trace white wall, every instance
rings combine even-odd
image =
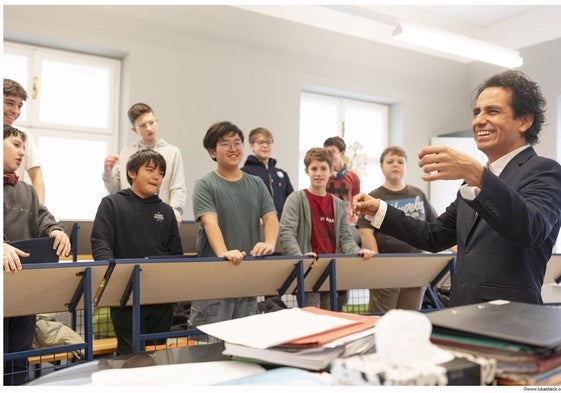
[[[192,218],[190,193],[195,180],[215,167],[202,146],[202,139],[209,126],[216,121],[231,120],[247,133],[256,126],[266,126],[275,133],[274,155],[297,185],[298,152],[299,92],[304,85],[349,92],[366,97],[381,97],[393,103],[391,144],[401,144],[412,157],[436,135],[468,128],[470,119],[470,96],[475,77],[479,80],[500,69],[493,67],[484,68],[485,73],[474,67],[313,28],[224,6],[4,6],[4,39],[98,52],[124,57],[124,70],[122,119],[123,143],[132,143],[134,137],[126,121],[126,111],[133,102],[145,101],[154,108],[160,120],[160,136],[182,149],[189,193],[184,218]],[[420,171],[411,158],[406,181],[428,191],[428,186],[420,178]],[[543,145],[555,145],[555,137],[548,134],[543,137]],[[540,62],[543,72],[555,73],[546,62]],[[560,53],[560,41],[554,44]]]

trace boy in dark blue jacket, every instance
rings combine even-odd
[[[262,127],[252,130],[249,134],[249,141],[253,154],[248,156],[241,170],[247,173],[258,176],[262,179],[273,199],[279,220],[280,220],[286,198],[294,191],[287,172],[277,167],[277,160],[271,157],[274,140],[271,131]]]

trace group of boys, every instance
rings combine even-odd
[[[178,227],[183,211],[185,188],[180,150],[158,137],[156,116],[148,105],[140,103],[132,106],[128,113],[133,131],[141,137],[139,142],[124,149],[119,156],[112,153],[106,157],[103,179],[110,194],[102,199],[95,217],[91,237],[93,259],[112,261],[119,258],[144,257],[148,255],[183,255]],[[201,224],[197,240],[198,257],[221,256],[235,264],[240,264],[246,254],[257,256],[271,255],[275,250],[279,229],[279,222],[287,197],[295,195],[287,173],[276,166],[276,161],[270,157],[270,148],[273,142],[272,134],[267,129],[259,128],[250,132],[250,143],[253,153],[242,168],[244,133],[235,125],[229,122],[219,122],[210,127],[203,140],[203,145],[212,159],[217,163],[216,170],[196,181],[193,191],[193,210],[197,221]],[[333,170],[333,158],[329,149],[311,149],[306,158],[306,170],[311,180],[310,191],[305,195],[315,202],[322,200],[321,210],[311,209],[314,215],[299,213],[298,223],[309,232],[307,243],[297,239],[303,251],[286,248],[285,253],[316,255],[323,252],[360,252],[350,233],[347,215],[347,203],[327,193],[326,188]],[[191,305],[190,320],[194,326],[201,324],[250,315],[257,313],[256,298],[194,300]],[[141,331],[146,332],[168,331],[171,326],[173,315],[173,304],[141,306]],[[132,311],[130,307],[111,309],[111,317],[118,340],[117,354],[132,353]],[[5,127],[5,150],[8,142],[14,139],[15,161],[13,167],[5,165],[5,177],[20,164],[25,154],[26,133]],[[48,214],[56,231],[17,235],[4,231],[8,239],[33,237],[59,232],[65,238],[56,252],[60,255],[69,255],[69,241],[61,226]],[[33,336],[34,316],[29,316],[26,340],[5,339],[5,343],[14,342],[25,343],[22,348],[5,347],[6,352],[31,348],[29,341]],[[5,270],[14,271],[21,269],[21,258],[27,255],[14,248],[15,257],[6,266],[6,248],[5,244]],[[27,184],[23,193],[36,197],[36,192]],[[292,203],[289,210],[291,218],[300,207]],[[14,366],[25,370],[24,360],[14,362]],[[32,223],[32,228],[40,228],[43,223]],[[365,258],[369,258],[373,252],[364,251]],[[47,209],[44,205],[36,203],[37,208]],[[17,384],[21,382],[11,379],[10,383]],[[238,231],[241,224],[245,231]],[[315,180],[320,172],[321,180]],[[12,227],[12,220],[6,221]],[[286,232],[281,239],[287,239]],[[6,333],[15,330],[5,329]]]
[[[212,124],[203,139],[203,146],[216,164],[216,169],[196,181],[193,190],[193,209],[195,220],[200,223],[197,239],[198,257],[222,257],[236,265],[241,263],[246,255],[259,256],[271,255],[277,246],[282,254],[316,256],[323,253],[360,254],[366,261],[379,251],[389,253],[388,238],[379,238],[377,229],[415,246],[405,252],[417,252],[423,249],[437,252],[458,244],[458,270],[454,280],[451,299],[454,305],[494,299],[496,291],[480,292],[487,285],[481,271],[471,273],[465,261],[471,262],[470,247],[477,248],[466,236],[466,208],[477,212],[474,225],[483,220],[487,225],[472,230],[479,236],[486,236],[504,249],[517,271],[491,277],[497,283],[507,280],[514,289],[504,288],[499,292],[503,299],[542,303],[536,288],[542,284],[546,264],[558,233],[561,219],[561,167],[555,161],[538,157],[530,146],[535,143],[543,120],[543,110],[517,108],[510,95],[519,94],[519,85],[534,87],[531,93],[540,98],[539,90],[520,73],[508,72],[487,81],[478,91],[472,126],[478,147],[490,158],[489,170],[466,155],[444,147],[427,147],[420,153],[420,161],[426,180],[464,178],[469,188],[438,219],[422,191],[403,183],[406,155],[402,149],[395,147],[385,149],[380,161],[386,180],[383,186],[369,194],[348,192],[349,204],[329,192],[328,184],[335,170],[335,180],[350,172],[335,165],[341,149],[311,148],[303,161],[311,183],[307,189],[288,193],[280,212],[266,184],[288,185],[288,176],[278,169],[264,178],[251,175],[241,168],[244,145],[244,133],[235,125],[226,121]],[[95,218],[92,234],[93,259],[112,260],[125,257],[143,257],[147,255],[182,255],[177,222],[180,218],[178,207],[173,205],[171,196],[158,196],[170,163],[157,151],[157,119],[149,108],[131,121],[135,132],[154,139],[137,145],[123,165],[125,153],[120,157],[108,157],[105,163],[104,181],[109,182],[118,160],[120,174],[125,173],[130,188],[125,188],[122,181],[112,187],[124,189],[103,198]],[[25,134],[9,126],[4,127],[5,226],[7,213],[14,215],[13,226],[24,225],[27,232],[14,235],[5,229],[5,240],[45,235],[54,237],[57,254],[68,255],[69,239],[45,208],[37,202],[37,196],[31,187],[21,185],[12,174],[21,163],[24,153]],[[256,298],[193,300],[191,307],[191,321],[194,326],[258,313]],[[165,330],[172,311],[169,305],[160,305],[151,310],[143,306],[145,330]],[[118,353],[130,353],[130,311],[112,310],[119,341]],[[19,258],[27,255],[4,244],[4,271],[21,270]],[[529,161],[527,168],[539,170],[540,195],[536,194],[529,175],[519,180],[510,161],[521,167]],[[357,224],[364,249],[354,241],[349,225],[348,207],[362,217]],[[262,132],[251,142],[253,150],[272,145],[272,135]],[[407,204],[413,200],[418,209],[408,218],[398,204],[394,207],[390,200],[395,197]],[[13,207],[36,215],[31,223],[11,211]],[[522,218],[507,214],[500,216],[500,208],[526,212]],[[312,305],[323,306],[320,296],[312,293],[307,299]],[[499,258],[493,262],[504,269],[506,261]],[[497,195],[510,195],[508,201],[497,200]],[[398,299],[400,291],[395,289],[389,298]],[[511,177],[499,179],[502,169]],[[503,165],[499,171],[493,165],[496,161]],[[6,262],[6,249],[13,260]],[[532,239],[523,238],[531,230]]]

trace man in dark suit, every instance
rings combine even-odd
[[[408,218],[401,211],[365,194],[358,194],[353,201],[355,212],[364,215],[382,232],[400,239],[420,249],[438,252],[457,244],[456,266],[452,281],[449,307],[499,299],[538,304],[542,304],[541,291],[545,271],[559,232],[561,219],[561,166],[556,161],[538,156],[532,146],[536,143],[543,123],[546,102],[538,85],[521,72],[510,70],[493,76],[477,88],[471,129],[477,146],[487,157],[489,162],[484,166],[472,157],[445,146],[430,146],[423,148],[419,154],[419,164],[425,173],[422,177],[426,181],[460,179],[464,180],[455,200],[434,223]]]

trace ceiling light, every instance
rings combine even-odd
[[[401,41],[443,52],[508,68],[515,68],[523,65],[523,60],[518,51],[502,47],[464,36],[447,32],[401,25],[398,25],[393,32],[393,37]]]

